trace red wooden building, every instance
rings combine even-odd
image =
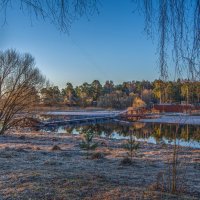
[[[153,107],[153,109],[158,111],[161,112],[191,112],[191,111],[196,109],[194,105],[190,104],[155,104]]]

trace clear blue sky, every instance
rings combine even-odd
[[[107,80],[113,80],[115,84],[123,81],[140,80],[152,80],[159,78],[159,74],[156,51],[156,45],[150,40],[148,40],[144,32],[144,26],[143,17],[137,13],[133,13],[134,7],[130,0],[104,0],[100,8],[100,14],[90,17],[90,20],[83,18],[73,24],[69,35],[60,32],[50,23],[40,20],[31,22],[28,15],[24,14],[18,10],[9,10],[7,16],[7,24],[0,28],[0,49],[4,49],[13,48],[21,52],[29,52],[35,57],[37,65],[45,76],[56,85],[63,87],[67,82],[71,82],[76,85],[81,84],[85,81],[90,82],[96,79],[100,80],[102,83]]]

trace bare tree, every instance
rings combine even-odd
[[[29,54],[20,54],[13,50],[8,50],[4,52],[0,52],[0,134],[3,134],[7,130],[19,122],[18,114],[22,114],[23,111],[27,111],[32,106],[36,99],[37,93],[42,86],[45,80],[38,69],[35,66],[34,58]]]
[[[36,18],[40,18],[44,20],[48,19],[50,22],[54,24],[57,28],[63,32],[68,32],[73,22],[84,15],[88,17],[89,16],[93,15],[94,13],[98,13],[98,8],[99,0],[18,0],[16,3],[16,0],[0,0],[0,10],[4,15],[4,23],[6,23],[7,17],[7,12],[9,8],[15,9],[18,8],[28,14],[29,14],[30,18],[35,15]]]

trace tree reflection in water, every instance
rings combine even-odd
[[[176,124],[169,124],[147,123],[143,123],[135,122],[127,124],[121,124],[117,122],[106,122],[108,123],[93,124],[95,123],[88,124],[76,125],[70,126],[72,125],[60,126],[52,126],[40,129],[40,131],[48,131],[60,133],[75,134],[80,134],[89,131],[94,133],[94,135],[99,136],[114,138],[120,138],[127,137],[134,132],[134,136],[136,140],[143,140],[148,141],[149,139],[154,140],[155,143],[172,143],[176,129]],[[177,135],[177,140],[181,142],[188,143],[195,142],[200,148],[200,126],[194,125],[180,125]]]

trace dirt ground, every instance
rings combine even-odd
[[[82,140],[81,135],[75,135],[35,132],[13,132],[0,137],[0,199],[4,199],[8,200],[15,199],[23,200],[27,199],[64,200],[82,199],[86,200],[90,199],[94,200],[101,199],[112,200],[141,199],[200,199],[200,149],[181,148],[179,155],[179,172],[178,177],[180,189],[176,194],[169,194],[165,189],[166,185],[169,184],[168,173],[172,151],[172,146],[161,144],[157,145],[153,144],[141,143],[140,148],[132,164],[125,164],[121,162],[127,155],[127,150],[123,149],[121,145],[127,141],[102,138],[97,138],[93,139],[98,143],[98,148],[94,151],[90,152],[89,159],[86,158],[86,152],[80,148],[79,144]],[[97,152],[101,152],[100,159],[96,158]]]

